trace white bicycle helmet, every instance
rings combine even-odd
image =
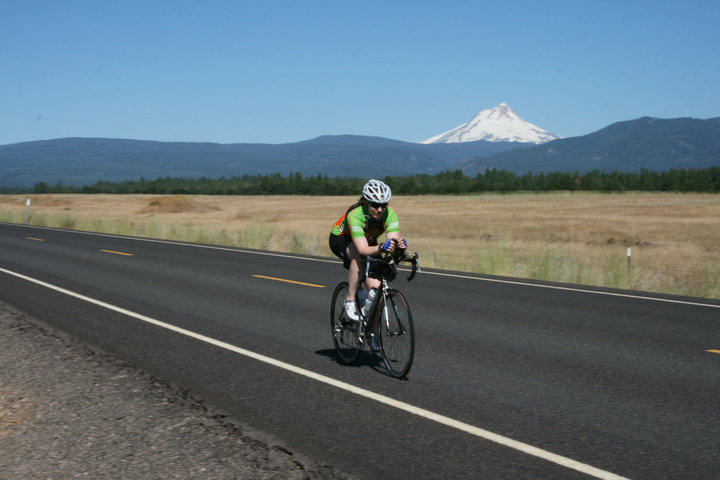
[[[389,186],[380,180],[370,179],[365,185],[362,192],[365,199],[370,202],[387,204],[391,198],[391,190]]]

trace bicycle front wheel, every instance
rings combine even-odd
[[[339,357],[341,363],[349,365],[355,362],[362,347],[358,337],[359,322],[347,318],[344,308],[344,302],[347,296],[348,290],[348,282],[343,282],[337,285],[332,298],[330,318],[330,324],[334,345]]]
[[[389,289],[386,295],[382,298],[377,311],[378,319],[377,330],[380,340],[382,357],[386,367],[391,376],[398,378],[406,376],[412,366],[415,345],[413,320],[410,309],[403,295],[398,290]]]

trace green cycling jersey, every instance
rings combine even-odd
[[[384,233],[399,232],[399,220],[397,215],[393,209],[388,206],[383,212],[381,218],[376,220],[371,217],[368,211],[368,206],[361,205],[344,214],[334,225],[331,234],[340,236],[345,235],[355,238],[364,237],[368,240],[368,245],[376,245],[378,237]]]

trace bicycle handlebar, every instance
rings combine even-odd
[[[406,262],[412,264],[412,269],[410,274],[407,279],[407,281],[411,281],[415,277],[416,273],[422,273],[419,261],[419,254],[416,252],[409,256],[403,252],[402,257],[398,258],[396,263]],[[391,254],[387,254],[383,257],[379,258],[368,256],[366,258],[365,278],[370,275],[370,268],[371,264],[381,262],[386,264],[392,268],[395,273],[397,269],[395,260]]]
[[[416,252],[411,255],[412,256],[408,259],[406,255],[403,259],[399,260],[409,262],[412,264],[412,269],[411,273],[407,279],[407,281],[411,281],[415,277],[416,273],[422,273],[419,261],[419,256],[417,252]]]

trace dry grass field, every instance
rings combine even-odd
[[[668,194],[646,193],[600,194],[588,193],[555,193],[457,196],[398,196],[391,201],[400,218],[402,233],[408,239],[411,251],[419,251],[423,266],[507,276],[713,298],[720,298],[720,196],[711,194]],[[29,224],[158,238],[328,256],[327,237],[332,224],[357,197],[85,195],[0,195],[0,222],[24,223],[26,198],[30,198]],[[627,257],[628,246],[631,250],[630,263]]]

